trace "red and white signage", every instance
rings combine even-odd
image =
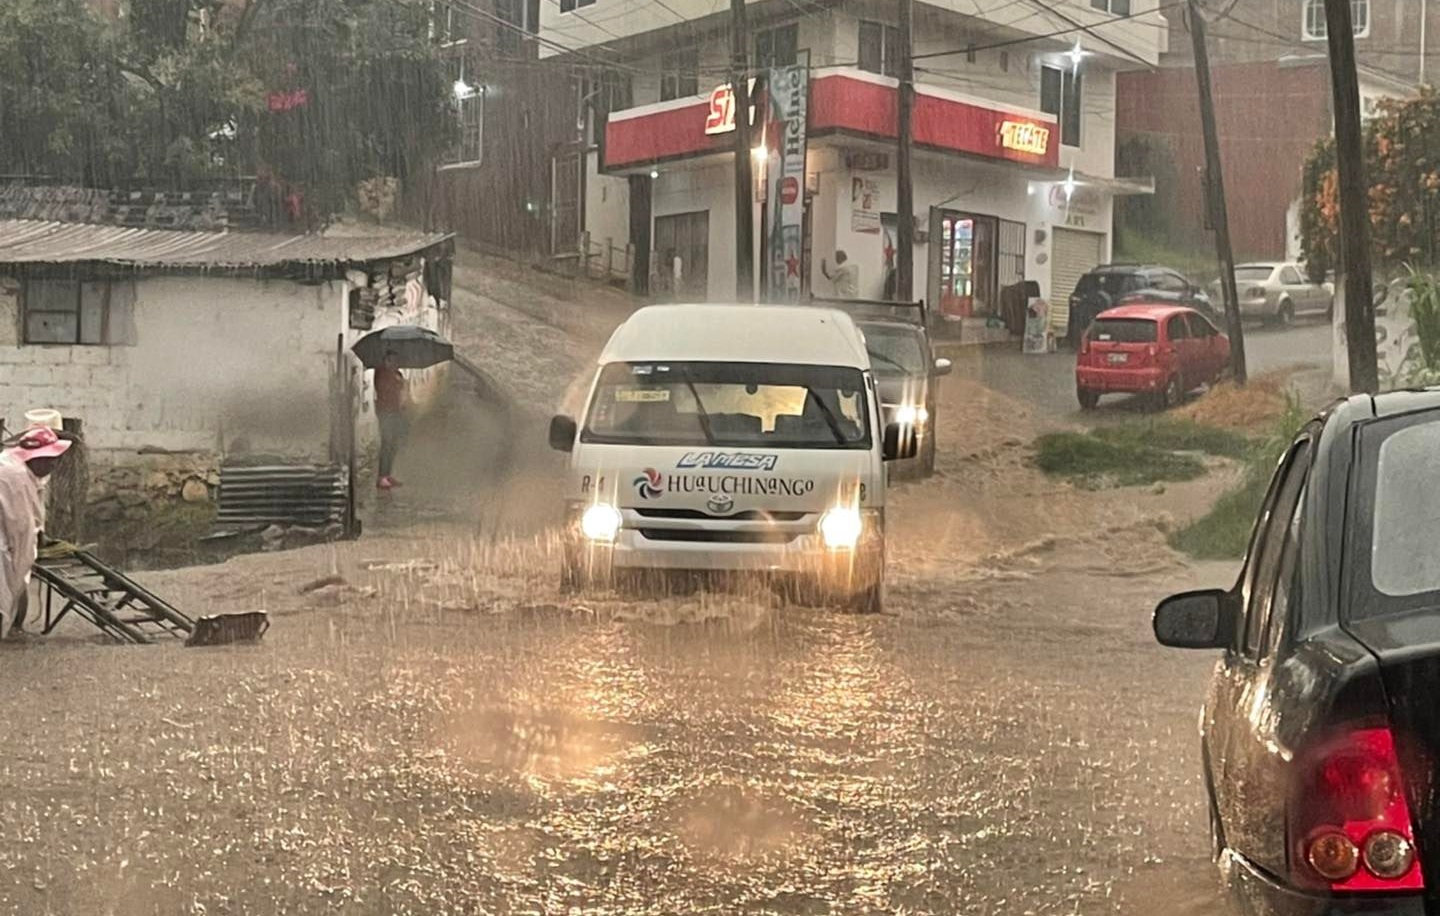
[[[709,106],[704,131],[707,136],[735,131],[735,97],[732,87],[727,83],[714,88],[710,94],[708,102]]]
[[[1051,115],[1001,107],[922,85],[917,88],[912,124],[915,143],[918,147],[1058,169],[1057,123]],[[656,162],[728,151],[733,144],[727,134],[734,130],[734,97],[727,84],[712,91],[708,99],[665,103],[612,114],[606,124],[604,168],[614,170],[647,166]],[[813,77],[810,81],[807,134],[811,139],[833,133],[893,141],[897,134],[897,89],[891,82],[852,70]]]

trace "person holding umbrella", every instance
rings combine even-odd
[[[392,489],[399,484],[393,475],[393,463],[407,431],[408,392],[405,379],[399,367],[398,357],[394,350],[387,350],[380,365],[374,369],[375,407],[380,435],[380,446],[378,462],[377,488],[383,490]]]
[[[411,406],[407,383],[401,369],[423,370],[454,358],[453,345],[434,331],[414,325],[394,325],[369,333],[356,342],[351,349],[365,367],[374,369],[375,405],[381,440],[376,486],[381,490],[391,490],[399,484],[393,475],[393,464],[407,431]]]

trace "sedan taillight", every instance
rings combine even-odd
[[[1291,802],[1290,831],[1293,873],[1301,883],[1341,892],[1376,892],[1423,889],[1424,881],[1415,845],[1413,826],[1393,735],[1387,726],[1350,729],[1314,748],[1297,763],[1298,780]]]

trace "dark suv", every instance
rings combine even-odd
[[[1097,315],[1127,298],[1139,293],[1149,294],[1152,300],[1159,300],[1194,309],[1215,320],[1216,314],[1208,297],[1201,288],[1192,283],[1177,271],[1159,265],[1127,264],[1111,264],[1095,267],[1081,278],[1070,297],[1067,339],[1072,347],[1077,347],[1083,334]]]

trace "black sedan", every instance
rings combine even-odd
[[[1159,642],[1172,647],[1222,650],[1201,717],[1201,749],[1215,860],[1236,911],[1259,914],[1440,914],[1440,578],[1440,389],[1356,397],[1340,402],[1305,426],[1290,446],[1270,483],[1239,580],[1232,589],[1174,595],[1157,607],[1153,626]]]

